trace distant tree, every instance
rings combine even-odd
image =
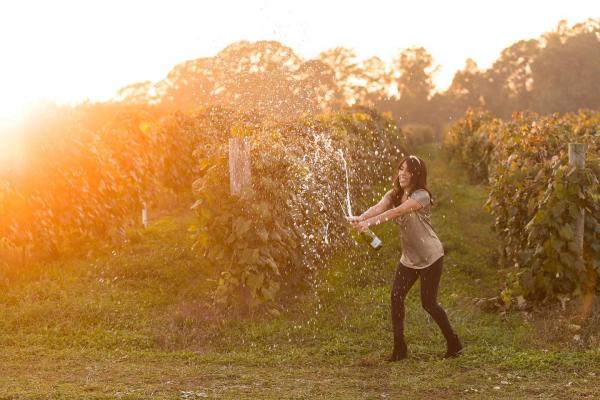
[[[393,61],[395,69],[399,75],[396,79],[397,86],[400,97],[411,98],[422,101],[428,99],[434,87],[433,80],[433,75],[440,67],[434,66],[433,57],[422,47],[404,49]]]
[[[353,104],[357,99],[357,88],[360,78],[360,71],[356,59],[356,54],[354,50],[341,47],[330,49],[319,54],[318,59],[330,67],[334,72],[334,80],[336,84],[336,89],[333,95],[332,104],[333,108],[338,108]]]
[[[464,69],[456,72],[451,84],[447,90],[447,95],[453,98],[456,108],[463,110],[467,109],[468,107],[483,106],[485,101],[482,95],[484,91],[485,80],[484,74],[479,70],[475,61],[470,58],[467,58]]]
[[[537,111],[543,114],[555,112],[563,112],[573,111],[579,108],[600,108],[600,19],[577,24],[569,30],[564,21],[560,23],[555,31],[543,35],[544,48],[532,64],[532,107]]]
[[[533,80],[531,66],[540,53],[539,41],[531,39],[519,41],[503,50],[500,56],[485,74],[487,85],[482,87],[482,94],[487,108],[497,115],[507,118],[514,111],[528,109],[531,102],[531,91]]]
[[[456,73],[452,84],[444,94],[435,99],[436,106],[450,118],[463,114],[467,107],[480,104],[498,116],[506,118],[514,111],[529,109],[544,114],[559,112],[575,111],[580,108],[600,108],[600,36],[600,19],[591,19],[568,28],[565,21],[561,21],[554,31],[542,35],[539,39],[521,40],[504,49],[500,56],[488,71],[478,72],[468,66],[463,70]]]
[[[296,97],[295,85],[296,81],[295,74],[301,67],[303,60],[290,48],[275,41],[260,41],[252,43],[247,41],[241,41],[228,46],[216,55],[215,60],[221,77],[214,91],[214,96],[217,104],[245,109],[255,109],[261,112],[271,113],[277,115],[295,115],[304,112],[302,108],[302,99]]]
[[[360,85],[356,87],[356,102],[363,105],[374,106],[376,103],[389,97],[389,91],[392,80],[391,75],[391,71],[388,71],[385,63],[379,57],[372,57],[360,63],[357,67],[357,75],[360,80]]]
[[[330,110],[334,107],[334,100],[338,89],[335,78],[335,72],[331,67],[320,60],[314,59],[303,63],[297,73],[296,94],[300,100],[304,104],[303,108],[310,112],[316,112]]]
[[[230,107],[242,110],[249,110],[283,116],[294,116],[315,108],[305,101],[306,97],[298,84],[298,74],[304,61],[289,48],[275,41],[260,41],[256,42],[240,41],[226,47],[214,57],[191,60],[176,66],[169,73],[166,79],[155,85],[163,106],[184,110],[190,110],[209,105]]]
[[[151,104],[159,100],[156,93],[154,84],[150,81],[144,81],[127,85],[117,91],[116,101],[129,104]]]
[[[434,65],[433,57],[423,48],[409,48],[404,50],[393,60],[394,80],[400,97],[395,108],[395,113],[398,118],[415,122],[427,122],[429,118],[428,102],[434,88],[433,79],[433,75],[438,71],[439,67]]]
[[[157,94],[160,98],[163,106],[182,110],[187,110],[194,109],[200,106],[209,104],[214,102],[214,97],[217,83],[222,77],[217,68],[214,59],[210,58],[199,58],[176,65],[168,74],[165,80],[159,82],[156,86]]]

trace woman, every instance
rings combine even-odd
[[[392,323],[394,332],[394,345],[392,355],[386,360],[395,361],[407,358],[407,348],[404,336],[404,299],[417,278],[421,278],[421,302],[423,307],[431,316],[440,328],[447,342],[447,351],[444,358],[456,357],[462,349],[462,344],[451,326],[446,313],[437,301],[437,293],[442,270],[444,252],[442,244],[432,228],[430,212],[432,203],[431,194],[426,186],[427,172],[424,161],[412,155],[400,159],[398,176],[394,179],[394,187],[375,205],[359,216],[351,218],[352,226],[360,232],[371,226],[392,220],[396,222],[401,237],[402,255],[396,270],[391,296]]]

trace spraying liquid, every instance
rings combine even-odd
[[[353,217],[350,198],[349,183],[349,177],[347,165],[343,152],[340,148],[339,152],[344,166],[346,183],[346,210],[342,209],[344,215],[348,218]],[[373,232],[369,228],[359,233],[361,239],[371,246],[373,249],[378,250],[383,246],[383,243],[379,237]]]
[[[346,188],[346,203],[347,213],[343,213],[348,217],[352,217],[353,215],[351,207],[350,195],[349,186],[349,177],[347,165],[342,149],[339,149],[339,153],[341,157],[344,167],[345,172]]]

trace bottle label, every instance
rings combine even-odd
[[[382,241],[377,237],[376,236],[370,244],[373,248],[375,248],[379,247],[382,243]]]

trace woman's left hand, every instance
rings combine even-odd
[[[362,219],[361,218],[360,216],[349,216],[351,217],[346,217],[346,218],[349,222],[353,224],[353,223],[358,222]]]
[[[368,228],[368,224],[364,221],[360,221],[352,225],[358,232],[362,232],[366,230]]]

